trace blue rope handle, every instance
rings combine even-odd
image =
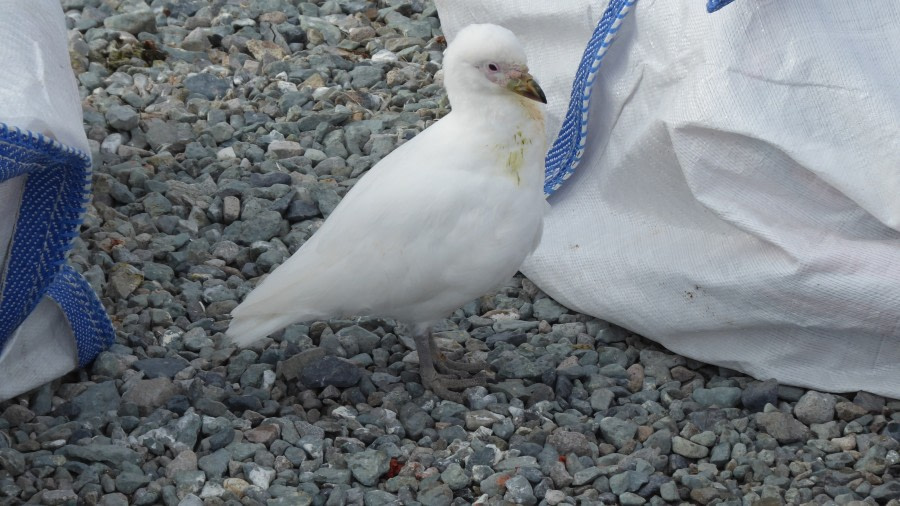
[[[574,172],[584,153],[587,136],[588,117],[592,88],[603,58],[614,40],[623,21],[637,0],[611,0],[599,22],[584,52],[574,80],[569,106],[558,135],[545,159],[545,174],[544,193],[548,196],[557,190]]]
[[[18,215],[5,266],[0,265],[0,351],[45,295],[49,295],[60,305],[75,335],[79,356],[79,365],[86,365],[104,348],[109,346],[114,338],[114,331],[100,301],[81,276],[65,264],[65,255],[78,231],[89,194],[91,179],[91,164],[89,155],[37,133],[11,128],[0,122],[0,182],[21,176],[27,176]]]
[[[714,12],[718,10],[732,2],[734,0],[708,0],[707,7],[707,11],[710,13]]]
[[[544,191],[546,196],[552,195],[574,172],[584,155],[587,138],[588,120],[592,87],[598,73],[602,60],[615,38],[623,21],[637,0],[611,0],[599,22],[584,52],[575,77],[568,108],[558,135],[545,159],[545,176]],[[734,0],[708,0],[707,9],[710,13],[722,8]]]

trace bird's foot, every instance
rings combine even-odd
[[[471,387],[487,385],[487,377],[483,376],[472,376],[459,378],[439,373],[433,368],[423,367],[420,373],[422,380],[422,384],[436,395],[441,398],[455,402],[460,404],[464,404],[465,398],[462,392],[453,390],[464,390]]]
[[[479,361],[480,362],[466,362],[451,360],[442,355],[435,358],[434,363],[438,371],[445,374],[457,374],[466,373],[470,374],[490,371],[491,367],[488,363]]]

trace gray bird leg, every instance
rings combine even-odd
[[[440,349],[436,342],[433,334],[429,332],[430,340],[430,348],[436,369],[442,373],[449,374],[456,374],[465,377],[473,373],[485,372],[490,370],[490,365],[485,362],[465,362],[448,359],[444,353]]]
[[[422,384],[441,398],[462,404],[464,403],[464,397],[461,392],[455,392],[451,390],[463,390],[469,387],[486,385],[486,378],[457,378],[438,373],[435,367],[434,353],[431,349],[431,333],[429,328],[422,331],[416,331],[413,337],[416,344],[420,365],[420,375],[422,379]]]

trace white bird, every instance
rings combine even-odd
[[[460,374],[482,369],[488,365],[445,361],[431,337],[431,327],[458,308],[511,278],[539,241],[546,204],[542,192],[546,146],[544,119],[545,95],[529,73],[523,48],[513,32],[495,25],[479,24],[463,28],[444,53],[444,82],[452,112],[383,159],[355,184],[320,228],[298,251],[267,277],[233,312],[227,336],[239,346],[247,345],[289,324],[345,316],[373,315],[393,318],[411,325],[416,343],[423,385],[441,397],[460,401],[463,395],[451,391],[485,383],[482,377],[449,378],[435,370]]]

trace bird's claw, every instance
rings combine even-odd
[[[446,374],[457,374],[464,373],[471,374],[491,371],[491,365],[485,362],[465,362],[452,360],[445,358],[443,355],[436,358],[434,362],[435,366],[439,372]]]
[[[484,376],[472,376],[459,378],[441,374],[434,370],[429,371],[422,371],[422,384],[436,395],[441,398],[461,404],[465,404],[465,397],[462,392],[458,392],[453,390],[464,390],[467,388],[479,386],[486,386],[488,382],[488,378]]]

